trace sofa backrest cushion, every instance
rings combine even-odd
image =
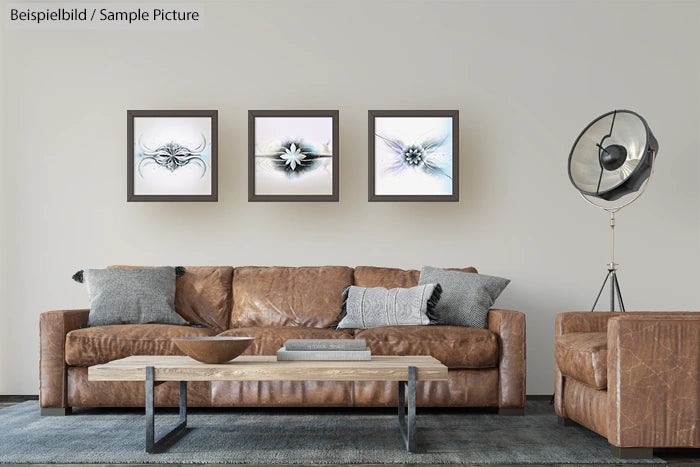
[[[187,266],[185,274],[177,278],[176,283],[175,308],[180,314],[191,321],[199,323],[221,333],[228,328],[233,301],[232,294],[233,267],[227,266]]]
[[[413,287],[418,285],[420,274],[420,270],[406,270],[394,268],[389,268],[369,266],[357,266],[354,271],[354,285],[361,287],[383,287],[388,289],[400,287],[405,288]],[[447,268],[445,269],[471,273],[478,273],[474,267],[468,267],[466,268]]]
[[[228,328],[232,305],[232,289],[233,267],[227,266],[185,266],[186,273],[176,278],[175,303],[175,311],[189,322],[200,324],[218,332],[222,332]],[[133,268],[137,266],[109,266],[123,268]]]
[[[233,281],[233,310],[231,316],[230,327],[271,326],[300,326],[326,328],[335,324],[341,311],[344,289],[353,283],[353,268],[340,266],[306,267],[268,267],[248,266],[235,269]]]

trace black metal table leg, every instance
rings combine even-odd
[[[154,366],[146,366],[146,373],[145,389],[146,397],[146,453],[154,453],[158,452],[184,433],[186,429],[187,421],[187,381],[180,381],[179,386],[179,422],[157,441],[155,438],[155,421],[154,398],[154,390],[155,386],[163,382],[154,382]]]
[[[408,452],[415,452],[416,448],[416,366],[408,366],[408,381],[398,381],[398,414],[400,430]],[[404,407],[406,388],[407,390],[407,396],[408,408]],[[408,413],[406,417],[406,410]]]

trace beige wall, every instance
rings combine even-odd
[[[484,273],[513,279],[496,305],[525,311],[528,319],[528,394],[552,393],[553,320],[557,312],[589,308],[605,273],[608,251],[608,217],[584,203],[567,180],[567,152],[578,133],[591,119],[613,108],[629,108],[644,114],[660,142],[658,165],[648,193],[618,216],[617,260],[621,264],[620,281],[628,309],[700,309],[699,97],[700,71],[698,2],[644,1],[280,1],[207,2],[205,29],[180,33],[111,31],[2,31],[2,131],[0,268],[0,395],[37,393],[39,313],[46,310],[87,306],[85,288],[69,279],[75,270],[113,263],[191,265],[295,265],[476,266]],[[126,203],[125,109],[219,109],[219,203]],[[340,109],[340,203],[247,203],[247,109]],[[367,109],[460,109],[460,203],[367,203]]]

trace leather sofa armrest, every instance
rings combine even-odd
[[[555,336],[573,332],[605,332],[607,329],[607,324],[609,319],[620,314],[619,312],[587,312],[566,312],[558,314],[555,319]]]
[[[499,407],[524,407],[525,401],[526,381],[525,377],[526,373],[525,363],[526,357],[526,322],[525,315],[520,311],[491,309],[488,314],[488,328],[499,336]]]
[[[632,315],[619,314],[609,320],[607,333],[608,357],[608,438],[611,444],[621,447],[700,447],[700,432],[696,429],[700,421],[700,354],[698,347],[700,340],[700,313],[667,313],[647,313]]]
[[[65,342],[67,333],[86,325],[88,321],[89,309],[75,310],[49,311],[41,314],[39,319],[40,341],[39,383],[40,404],[41,408],[58,408],[67,406],[66,396],[67,392],[66,383],[67,369],[65,361]]]

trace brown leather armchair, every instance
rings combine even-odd
[[[561,424],[567,425],[574,421],[609,439],[613,455],[623,458],[637,458],[652,457],[654,448],[700,448],[700,312],[569,312],[557,315],[555,327],[555,409]]]

